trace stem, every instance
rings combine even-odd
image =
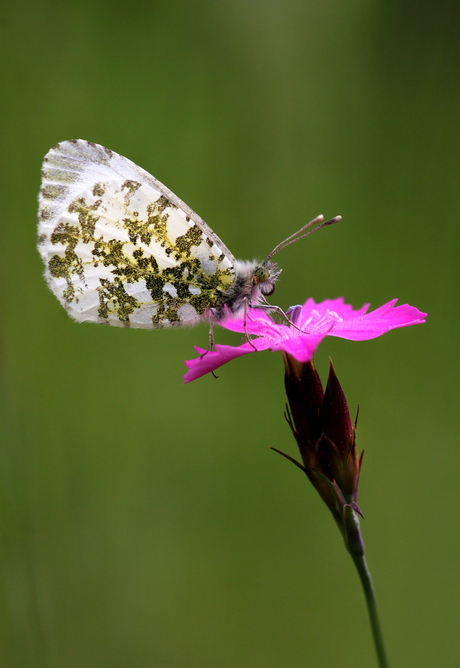
[[[343,509],[343,524],[339,527],[343,534],[345,545],[353,560],[358,571],[363,588],[367,605],[375,647],[379,664],[379,668],[388,668],[388,664],[380,625],[378,615],[375,593],[370,573],[366,562],[364,550],[364,544],[361,536],[359,520],[357,514],[352,506],[347,504]]]
[[[375,593],[371,577],[364,554],[361,555],[350,553],[357,568],[364,591],[370,619],[374,642],[380,668],[388,668],[388,665],[378,614]]]

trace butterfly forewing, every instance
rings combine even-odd
[[[103,147],[81,140],[60,143],[46,155],[44,160],[39,219],[39,248],[46,267],[46,278],[51,289],[75,320],[147,328],[195,324],[204,318],[234,281],[234,258],[225,246],[200,217],[155,178],[127,159]]]

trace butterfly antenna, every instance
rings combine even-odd
[[[341,220],[341,216],[337,216],[328,220],[323,222],[324,216],[320,215],[305,225],[296,232],[278,244],[266,258],[265,263],[269,261],[273,256],[281,250],[305,237],[323,227],[337,223]],[[312,225],[317,225],[303,234],[301,233]]]

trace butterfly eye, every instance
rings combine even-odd
[[[270,270],[266,267],[260,266],[262,267],[257,267],[254,272],[254,281],[256,284],[265,283],[268,279],[270,276]]]

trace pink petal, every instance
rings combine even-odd
[[[215,370],[232,359],[254,352],[267,349],[267,342],[263,339],[255,339],[252,343],[247,342],[240,346],[235,347],[227,345],[221,345],[217,344],[214,351],[207,351],[198,347],[194,347],[200,357],[190,360],[186,360],[185,363],[189,370],[184,376],[184,382],[187,383]]]
[[[427,314],[420,311],[418,309],[407,304],[395,307],[397,300],[396,298],[373,311],[369,313],[353,317],[345,318],[340,322],[336,322],[329,333],[329,335],[357,341],[375,338],[393,329],[401,327],[424,323]]]
[[[270,350],[286,352],[294,357],[300,362],[307,362],[312,358],[319,344],[327,335],[327,333],[312,335],[295,335],[290,337],[277,340],[272,339],[269,343]]]
[[[365,304],[358,310],[354,310],[352,306],[344,303],[343,297],[332,300],[326,300],[318,304],[316,304],[313,298],[309,298],[302,307],[299,321],[294,323],[301,329],[313,319],[316,320],[320,317],[324,317],[328,313],[333,313],[344,319],[348,319],[360,316],[365,314],[371,304]]]
[[[229,314],[227,316],[220,324],[226,329],[245,334],[257,335],[258,336],[266,334],[268,329],[272,327],[277,328],[278,326],[268,314],[260,309],[252,308],[246,315],[246,323],[245,321],[244,314],[236,317]]]
[[[257,337],[239,346],[216,345],[216,351],[207,351],[196,347],[199,357],[185,362],[189,370],[184,377],[184,382],[189,382],[216,369],[232,359],[250,353],[267,349],[289,353],[300,362],[306,362],[310,360],[320,342],[329,335],[357,341],[375,338],[393,329],[425,322],[426,314],[407,304],[395,307],[396,299],[367,314],[369,304],[366,304],[356,311],[341,298],[326,300],[318,304],[310,297],[303,306],[296,306],[291,310],[292,324],[276,323],[264,310],[252,308],[245,316],[233,317],[229,315],[221,324],[225,329]]]

